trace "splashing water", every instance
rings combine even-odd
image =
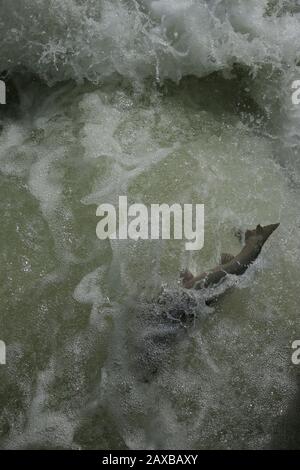
[[[292,80],[299,79],[300,11],[297,2],[248,0],[235,2],[193,1],[15,0],[1,3],[1,67],[13,83],[10,98],[16,102],[1,109],[0,162],[2,234],[1,337],[7,344],[7,366],[0,366],[1,383],[0,448],[197,448],[264,448],[273,446],[279,434],[283,446],[292,446],[298,437],[294,428],[283,435],[283,421],[296,396],[296,369],[291,362],[291,342],[299,336],[299,286],[298,275],[300,211],[299,184],[299,109],[290,102]],[[129,202],[156,203],[205,203],[205,247],[199,252],[187,254],[182,241],[97,240],[95,208],[102,202],[115,203],[126,193]],[[201,294],[180,290],[176,283],[180,269],[185,266],[197,273],[218,263],[222,251],[237,253],[241,246],[233,234],[234,227],[243,228],[280,221],[280,228],[268,242],[257,262],[241,279],[228,279],[230,289],[214,304],[207,307]],[[191,314],[187,323],[175,313],[188,303]]]

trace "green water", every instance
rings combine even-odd
[[[0,368],[0,448],[147,448],[189,449],[214,448],[270,448],[278,437],[283,446],[295,445],[297,438],[295,427],[289,428],[284,421],[296,398],[297,367],[291,363],[291,344],[299,335],[299,188],[274,156],[282,152],[273,120],[251,99],[244,81],[213,75],[206,79],[186,78],[178,85],[167,82],[159,87],[151,82],[139,91],[121,79],[99,87],[69,82],[50,88],[36,81],[19,82],[20,106],[3,111],[3,129],[0,136],[1,272],[1,338],[7,344],[7,365]],[[170,343],[153,376],[141,379],[136,346],[152,328],[139,300],[142,292],[153,293],[163,283],[175,289],[179,272],[184,266],[197,273],[218,263],[222,251],[237,253],[241,246],[232,229],[278,222],[282,224],[265,246],[259,259],[227,294],[204,313],[199,308],[199,315],[183,336]],[[117,204],[119,195],[128,195],[128,203],[201,203],[205,205],[205,246],[200,252],[186,252],[183,241],[100,241],[96,236],[96,207],[103,202]],[[154,348],[148,359],[150,363],[157,353]]]

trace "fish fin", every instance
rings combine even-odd
[[[180,272],[180,278],[184,279],[182,280],[184,281],[188,281],[193,279],[194,277],[194,275],[188,270],[184,270]]]
[[[180,277],[182,278],[182,286],[185,288],[189,289],[193,287],[195,281],[194,280],[194,276],[189,270],[185,270],[180,273]]]
[[[226,253],[222,253],[221,255],[221,259],[220,264],[223,265],[228,263],[234,259],[234,256],[231,254]]]

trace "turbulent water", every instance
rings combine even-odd
[[[291,82],[300,78],[300,7],[296,1],[230,0],[12,0],[0,2],[1,70],[8,86],[7,105],[1,105],[0,162],[1,248],[1,339],[7,344],[7,365],[0,365],[0,448],[133,449],[170,449],[299,447],[299,367],[291,363],[291,343],[300,337],[299,313],[300,143],[300,107],[291,103]],[[119,195],[127,195],[129,202],[156,203],[205,203],[205,246],[200,252],[185,252],[184,241],[99,240],[96,236],[96,207],[104,202],[117,204]],[[233,229],[278,222],[282,224],[267,243],[258,261],[217,303],[206,307],[201,296],[189,293],[192,320],[186,324],[159,316],[166,302],[180,302],[187,293],[177,288],[178,271],[186,266],[196,273],[217,263],[222,251],[237,253],[241,249]],[[154,302],[163,284],[167,287],[161,303]]]

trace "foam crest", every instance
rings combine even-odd
[[[116,73],[136,82],[150,75],[159,80],[166,78],[177,80],[188,74],[203,76],[217,70],[230,70],[234,63],[247,64],[253,71],[266,64],[282,69],[298,60],[300,30],[299,13],[293,2],[273,2],[272,8],[267,0],[240,0],[233,5],[230,1],[182,0],[143,0],[130,2],[119,0],[113,2],[106,0],[53,0],[49,2],[42,0],[14,0],[1,4],[1,49],[0,56],[2,69],[12,71],[27,69],[51,83],[68,79],[80,81],[86,79],[97,83]]]

